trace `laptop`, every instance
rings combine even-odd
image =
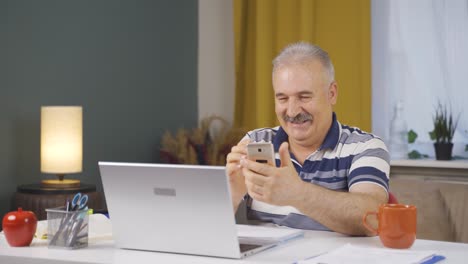
[[[236,226],[228,180],[224,167],[215,166],[129,163],[111,162],[98,162],[110,218],[112,222],[113,236],[117,247],[121,248],[187,254],[229,258],[239,259],[275,246],[282,241],[255,243],[250,243],[243,238],[241,245],[238,236],[238,226]],[[303,235],[303,232],[297,232],[297,236]]]

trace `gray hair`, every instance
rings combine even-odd
[[[318,46],[304,42],[299,42],[297,43],[291,44],[284,48],[280,53],[273,61],[273,73],[278,69],[283,66],[297,64],[302,64],[310,62],[316,59],[318,59],[324,67],[329,78],[330,84],[334,79],[334,67],[329,56],[327,52],[322,49]]]

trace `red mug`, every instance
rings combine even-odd
[[[390,248],[403,249],[411,247],[416,238],[417,212],[415,205],[393,204],[381,204],[379,208],[378,212],[367,212],[364,216],[362,221],[365,227],[374,233],[378,234],[383,245]],[[376,215],[378,222],[378,229],[375,229],[368,224],[367,219],[368,215]]]

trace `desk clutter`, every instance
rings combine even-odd
[[[87,204],[88,200],[88,196],[77,193],[74,197],[71,202],[67,200],[64,207],[46,209],[47,215],[48,227],[47,238],[49,247],[61,247],[71,249],[86,247],[88,244],[88,209]]]
[[[46,209],[47,213],[47,238],[49,247],[61,247],[69,249],[75,249],[85,247],[88,245],[88,224],[89,218],[88,213],[88,209],[84,209],[75,211],[64,210],[67,208],[61,207],[62,208]]]
[[[112,225],[110,219],[103,214],[88,214],[87,219],[88,217],[88,242],[94,242],[100,240],[112,239]],[[48,220],[43,220],[38,222],[36,231],[35,238],[32,243],[34,245],[40,245],[42,244],[47,245],[48,241]]]
[[[2,224],[5,237],[9,245],[13,247],[23,247],[25,246],[45,244],[50,248],[76,249],[86,247],[89,239],[95,239],[98,237],[104,237],[108,238],[112,236],[112,227],[109,219],[104,214],[92,214],[93,210],[87,208],[88,196],[85,194],[77,193],[71,201],[67,200],[64,206],[46,209],[47,215],[47,220],[38,221],[34,213],[30,211],[24,211],[20,207],[17,211],[9,212],[4,216]]]
[[[409,249],[385,249],[377,237],[353,237],[341,236],[325,231],[303,231],[309,235],[296,241],[291,245],[277,247],[276,250],[281,251],[281,256],[278,260],[278,253],[267,253],[258,256],[258,262],[269,263],[295,263],[299,264],[320,263],[414,263],[429,264],[442,262],[457,263],[466,263],[466,252],[468,252],[468,244],[446,242],[426,240],[419,240]],[[188,256],[176,254],[172,256],[157,253],[149,254],[145,251],[136,251],[131,254],[126,250],[121,250],[117,248],[112,239],[112,226],[109,218],[102,214],[88,215],[89,239],[90,250],[77,251],[73,254],[62,254],[63,250],[47,248],[47,240],[43,238],[47,229],[47,220],[38,221],[36,236],[30,246],[15,250],[11,250],[6,243],[0,231],[0,263],[24,263],[25,258],[29,259],[35,254],[40,256],[39,264],[49,261],[56,263],[63,263],[67,262],[80,263],[89,263],[93,260],[100,263],[130,263],[134,256],[147,263],[189,262],[198,263],[232,263],[230,259],[224,261],[220,258],[215,261],[197,256],[192,259],[187,259]],[[246,235],[272,239],[285,239],[289,237],[286,232],[292,232],[287,230],[280,230],[273,232],[251,232],[250,226],[240,231],[238,236]],[[115,256],[133,256],[124,260],[120,259],[116,260]],[[54,253],[47,252],[50,250],[58,251]],[[251,262],[256,262],[254,258]]]

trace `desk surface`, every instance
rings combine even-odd
[[[259,253],[241,260],[237,260],[207,257],[162,253],[119,249],[115,248],[112,239],[90,240],[87,248],[75,250],[48,249],[44,241],[34,241],[30,247],[14,248],[8,246],[3,235],[0,235],[0,263],[45,263],[49,264],[58,263],[170,263],[291,263],[330,250],[347,243],[368,247],[379,248],[383,247],[378,237],[348,237],[337,233],[321,231],[307,231],[305,237]],[[422,240],[417,240],[410,250],[432,250],[447,257],[443,263],[467,263],[468,253],[468,244]]]

